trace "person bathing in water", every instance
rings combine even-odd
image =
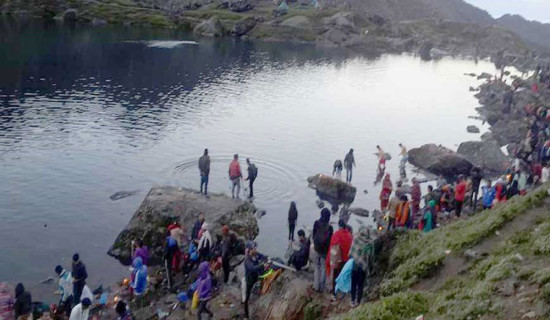
[[[200,188],[200,192],[203,193],[203,186],[204,188],[204,195],[208,195],[208,184],[210,168],[210,158],[208,154],[208,149],[205,149],[203,155],[199,159],[198,165],[200,173],[201,179]]]

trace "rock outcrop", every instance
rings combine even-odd
[[[294,16],[284,20],[284,21],[279,24],[282,26],[294,28],[311,28],[311,22],[309,18],[305,16],[297,15],[299,16]]]
[[[434,144],[426,144],[419,148],[411,149],[408,153],[410,163],[419,168],[434,174],[441,175],[452,180],[456,178],[457,175],[462,174],[469,174],[473,166],[473,165],[469,160],[453,151],[442,146],[438,146]]]
[[[253,17],[246,17],[236,22],[236,23],[233,28],[232,33],[237,36],[242,36],[246,34],[255,27],[257,22],[255,18]]]
[[[215,37],[220,37],[224,35],[223,27],[218,17],[214,16],[198,24],[193,30],[193,34],[198,36]]]
[[[63,14],[63,21],[69,23],[75,23],[78,17],[78,13],[77,9],[67,9]]]
[[[480,129],[477,127],[473,125],[471,125],[467,127],[467,132],[470,133],[480,133]]]
[[[497,142],[493,140],[484,140],[482,141],[472,141],[461,143],[457,151],[457,153],[465,157],[474,164],[482,168],[485,176],[497,176],[503,173],[509,166],[509,160],[505,154],[501,150]]]
[[[108,254],[118,259],[125,264],[129,264],[131,260],[130,248],[132,240],[142,239],[149,248],[152,258],[150,263],[155,264],[161,262],[166,228],[168,224],[174,221],[178,221],[184,230],[189,232],[197,218],[199,213],[204,213],[207,221],[211,226],[211,234],[221,233],[221,226],[227,224],[235,233],[248,239],[257,237],[259,230],[254,214],[256,208],[250,203],[239,200],[236,201],[224,195],[218,194],[212,194],[208,198],[193,190],[174,187],[153,187],[148,194],[126,227],[119,235],[110,249]]]
[[[317,190],[321,197],[325,199],[333,204],[350,204],[354,201],[357,190],[351,185],[339,180],[326,175],[318,174],[310,177],[309,176],[307,180],[310,188]]]

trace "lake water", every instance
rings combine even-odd
[[[357,164],[353,182],[359,190],[354,205],[372,210],[378,206],[379,186],[373,187],[376,171],[375,145],[380,145],[395,158],[388,163],[388,170],[394,178],[398,176],[398,142],[413,147],[430,142],[456,148],[458,143],[480,137],[466,132],[466,125],[481,123],[470,119],[479,103],[467,89],[480,83],[474,78],[464,76],[465,72],[496,72],[490,63],[450,59],[434,62],[424,62],[410,56],[384,56],[372,59],[337,50],[321,50],[313,46],[224,40],[200,40],[196,43],[157,42],[162,40],[195,41],[191,36],[171,31],[112,28],[63,28],[53,25],[14,25],[3,21],[0,28],[0,262],[0,281],[23,281],[39,296],[46,297],[53,289],[38,284],[39,280],[51,276],[55,265],[69,266],[72,253],[79,252],[88,269],[91,284],[112,282],[128,271],[106,253],[118,233],[127,223],[152,185],[172,185],[199,188],[197,160],[205,147],[209,148],[212,159],[210,191],[229,194],[227,167],[234,152],[251,159],[260,168],[255,187],[257,206],[268,211],[260,221],[259,247],[268,254],[282,255],[286,247],[288,205],[291,200],[298,202],[299,224],[310,227],[319,214],[314,191],[307,187],[306,177],[318,173],[331,173],[334,160],[343,158],[350,147],[354,148]],[[140,190],[135,196],[112,202],[108,196],[120,190]]]

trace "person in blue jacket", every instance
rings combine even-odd
[[[496,195],[496,191],[494,187],[492,187],[492,183],[491,180],[487,180],[487,184],[486,185],[482,187],[482,198],[483,210],[492,208],[493,203]]]

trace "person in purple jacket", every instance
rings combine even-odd
[[[212,319],[214,315],[208,308],[207,304],[211,298],[212,290],[212,281],[211,283],[209,264],[206,260],[199,265],[199,277],[195,283],[199,298],[199,302],[197,315],[197,319],[201,320],[202,313],[206,313],[209,315],[209,319]]]
[[[133,261],[136,257],[140,257],[144,266],[148,266],[149,253],[148,250],[147,246],[145,246],[143,240],[139,239],[134,243],[132,259]]]

